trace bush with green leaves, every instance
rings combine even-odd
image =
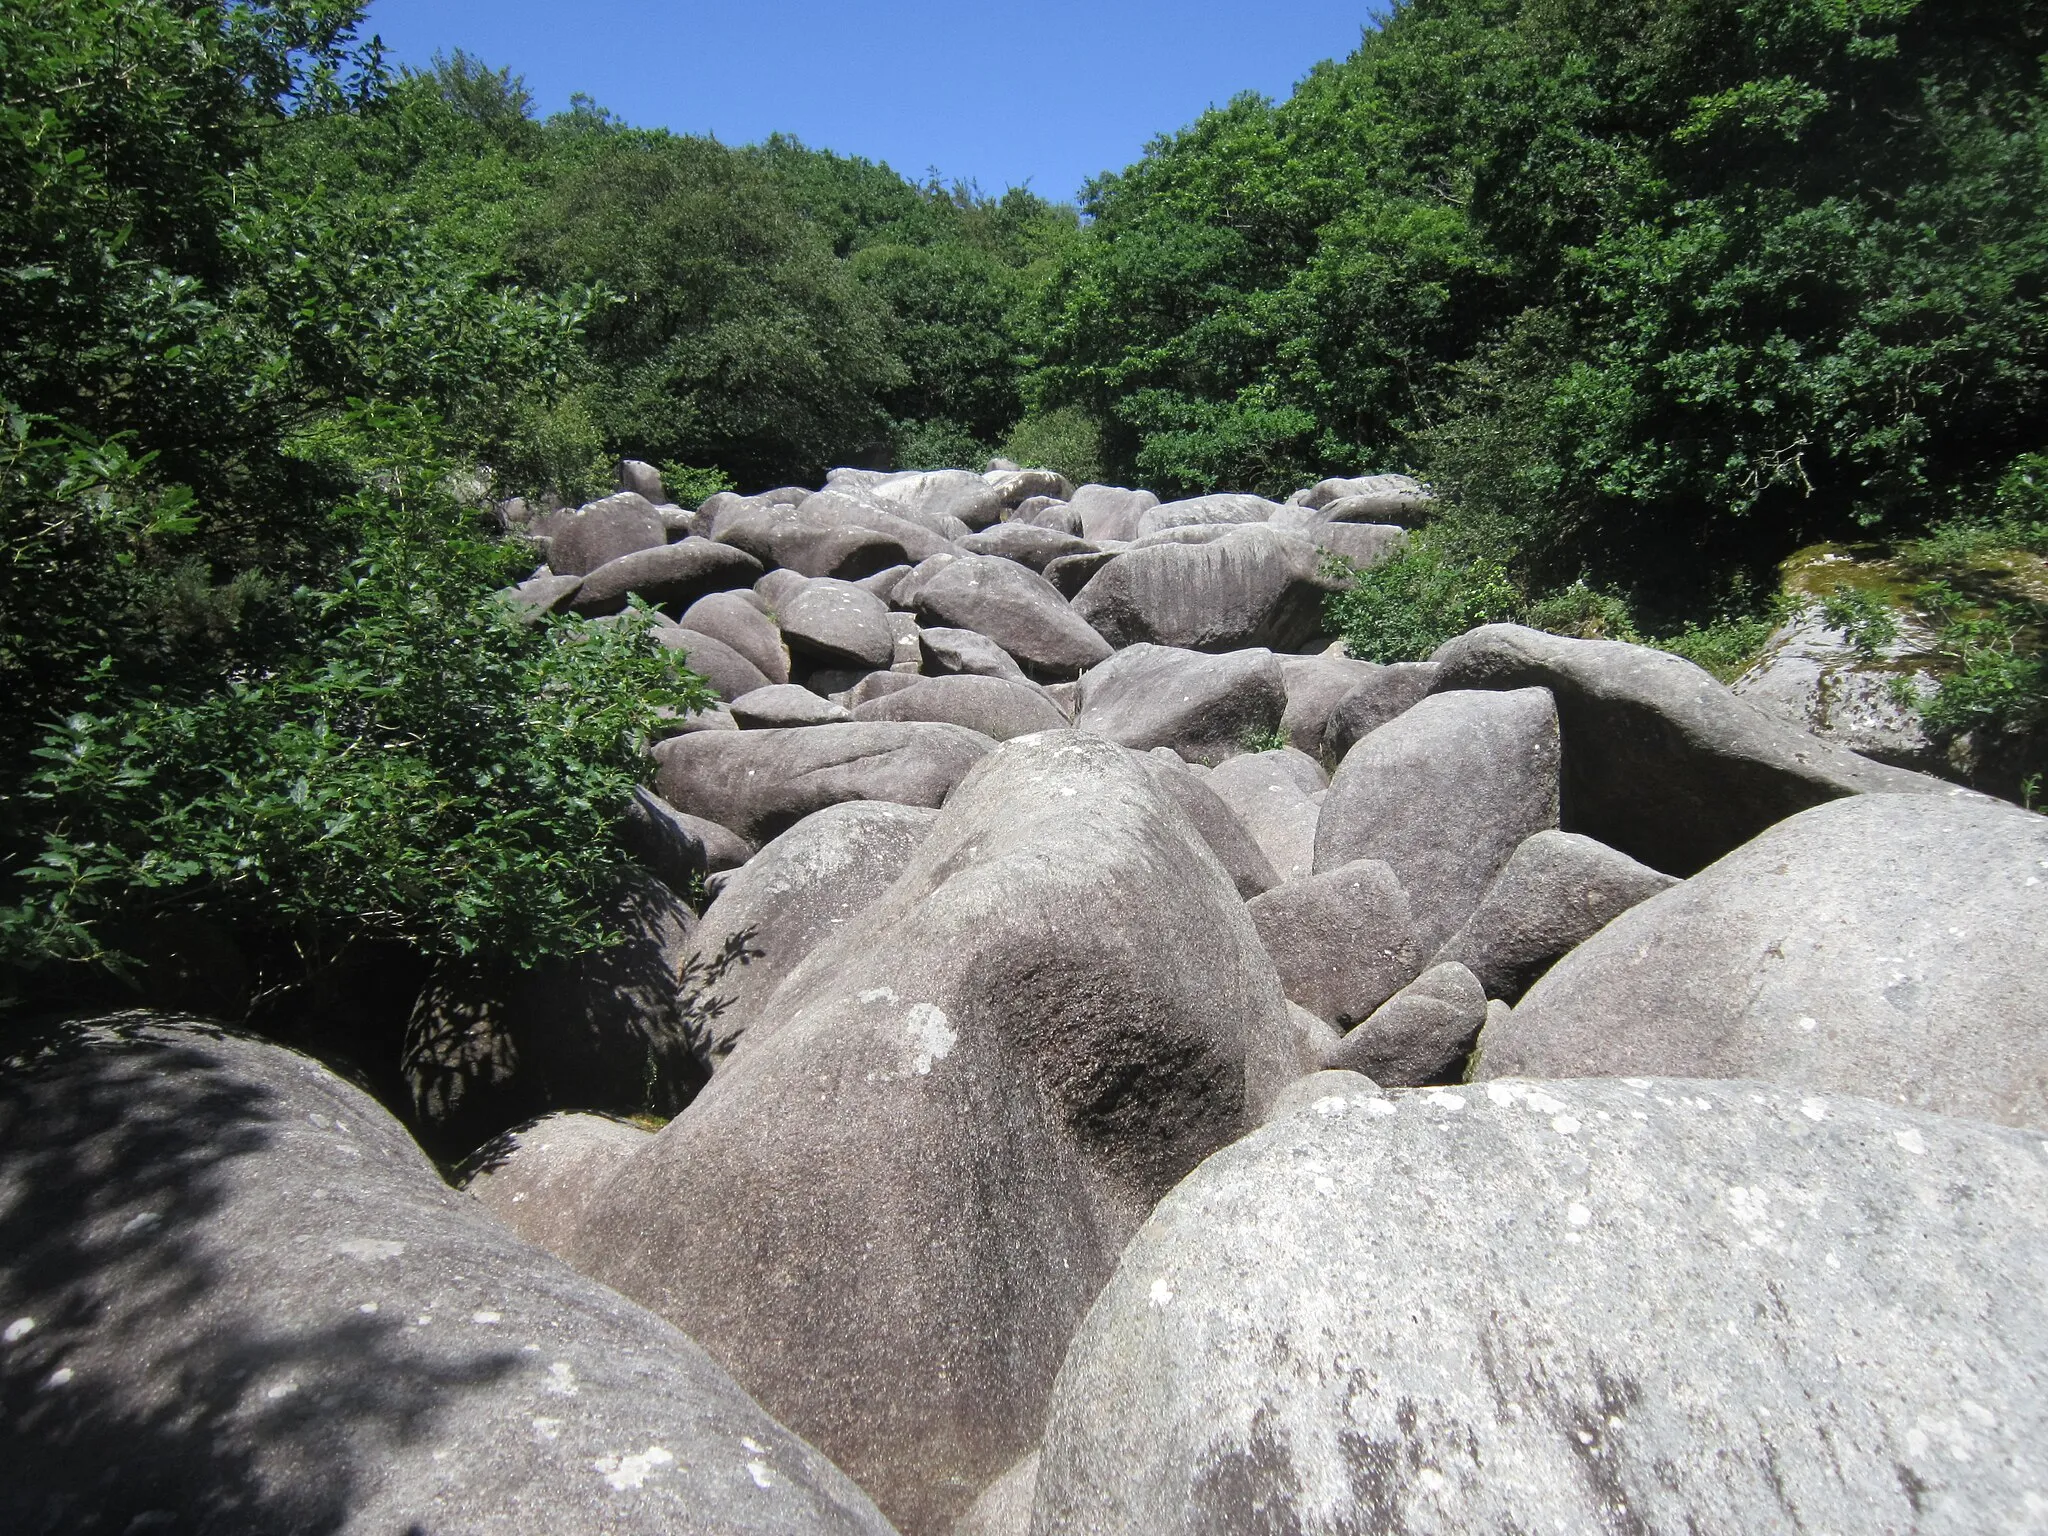
[[[1523,599],[1504,567],[1487,559],[1448,552],[1426,532],[1412,539],[1395,555],[1361,572],[1354,567],[1338,572],[1351,578],[1347,589],[1332,593],[1326,601],[1327,622],[1343,637],[1352,658],[1382,663],[1426,660],[1439,646],[1479,625],[1516,619],[1523,611]]]

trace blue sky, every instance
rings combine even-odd
[[[1316,61],[1353,51],[1373,0],[1042,0],[1038,3],[914,0],[711,4],[641,0],[373,0],[369,21],[397,62],[421,65],[455,47],[524,75],[542,113],[564,109],[572,93],[586,93],[629,122],[751,143],[779,129],[818,147],[880,160],[915,178],[935,166],[946,179],[974,179],[989,193],[1025,183],[1047,198],[1071,197],[1090,176],[1134,161],[1147,141],[1245,89],[1283,98]]]

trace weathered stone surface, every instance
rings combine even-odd
[[[968,470],[952,469],[901,475],[870,487],[866,493],[885,505],[901,509],[903,515],[944,531],[949,518],[965,525],[961,533],[983,529],[999,521],[1009,506],[1001,492],[980,475]]]
[[[707,1070],[714,1070],[727,1058],[785,978],[814,949],[876,901],[902,873],[938,818],[937,810],[873,802],[852,802],[829,807],[807,817],[767,845],[742,869],[727,879],[705,913],[681,965],[682,990],[692,1047]]]
[[[702,733],[665,740],[655,750],[660,794],[679,810],[714,821],[757,843],[780,834],[805,816],[849,800],[876,800],[905,805],[937,806],[994,743],[979,734],[956,726],[930,723],[856,722],[835,727]]]
[[[729,517],[722,514],[714,525],[714,538],[753,554],[765,564],[783,567],[808,576],[852,581],[897,565],[913,565],[948,547],[943,534],[848,497],[825,491],[793,507],[776,504],[750,506]]]
[[[1361,498],[1398,503],[1428,502],[1429,494],[1421,483],[1407,476],[1386,474],[1349,478],[1329,478],[1290,499],[1292,503],[1318,510],[1327,509],[1346,501]],[[1396,521],[1392,517],[1373,521]]]
[[[1313,759],[1291,749],[1242,754],[1217,766],[1205,782],[1253,836],[1281,882],[1303,879],[1313,874],[1316,836],[1320,807],[1309,798],[1327,787],[1327,779]]]
[[[1093,551],[1094,546],[1079,538],[1025,522],[1007,521],[960,541],[960,548],[968,554],[1005,558],[1041,572],[1052,559]]]
[[[1082,522],[1080,515],[1068,502],[1033,497],[1019,506],[1012,514],[1010,521],[1020,524],[1038,526],[1063,534],[1076,537],[1081,536]]]
[[[549,574],[530,578],[500,593],[500,597],[536,620],[542,616],[566,611],[582,585],[582,577]]]
[[[814,579],[782,601],[779,611],[780,626],[795,665],[801,670],[836,667],[858,668],[861,672],[889,667],[894,657],[894,638],[889,623],[887,606],[878,598],[846,582]]]
[[[1567,956],[1530,990],[1509,1020],[1482,1040],[1482,1072],[1554,1076],[1676,1072],[1691,1076],[1766,1078],[1822,1091],[1852,1092],[1952,1114],[2048,1129],[2048,822],[2009,806],[1968,798],[1869,796],[1836,802],[1793,817],[1682,885],[1635,907]]]
[[[790,679],[790,660],[778,626],[764,613],[753,593],[721,592],[697,600],[681,617],[682,626],[718,640],[750,662],[771,683],[787,683]]]
[[[1106,539],[1129,539],[1136,536],[1137,521],[1144,513],[1160,503],[1151,491],[1119,488],[1090,483],[1079,487],[1067,501],[1080,521],[1080,536],[1092,541]]]
[[[25,1041],[0,1078],[0,1387],[9,1406],[0,1526],[12,1532],[504,1532],[516,1536],[716,1530],[760,1536],[886,1536],[889,1527],[845,1477],[761,1412],[703,1350],[670,1326],[519,1239],[467,1196],[450,1189],[395,1121],[368,1096],[304,1056],[203,1023],[132,1015]]]
[[[949,566],[966,557],[955,547],[941,552],[920,563],[898,582],[891,592],[889,600],[899,608],[907,610],[914,609],[919,595],[926,584]]]
[[[750,587],[763,573],[761,562],[740,549],[701,538],[686,538],[681,541],[624,555],[600,565],[583,578],[580,589],[567,606],[589,618],[622,611],[633,595],[652,605],[682,609],[708,593]]]
[[[1321,509],[1322,518],[1329,526],[1360,525],[1413,529],[1428,522],[1435,506],[1433,498],[1396,495],[1360,495],[1339,498]]]
[[[2037,1136],[1759,1084],[1602,1081],[1407,1093],[1284,1118],[1213,1158],[1166,1199],[1136,1238],[1072,1346],[1055,1391],[1036,1490],[1036,1536],[1220,1532],[1920,1532],[1949,1536],[2032,1528],[2048,1471],[2048,1337],[2040,1301],[2048,1248],[2048,1186]]]
[[[861,704],[853,711],[856,720],[933,721],[961,725],[999,742],[1043,730],[1067,728],[1069,721],[1036,687],[996,677],[961,675],[910,680],[910,686]]]
[[[1014,658],[993,640],[972,630],[936,626],[920,629],[918,635],[922,662],[932,673],[985,676],[1023,684],[1028,680]]]
[[[1937,636],[1903,615],[1899,633],[1866,658],[1841,629],[1828,624],[1822,604],[1811,601],[1786,618],[1769,637],[1762,657],[1730,686],[1734,694],[1776,718],[1827,741],[1881,762],[1933,773],[1947,767],[1945,757],[1928,734],[1920,706],[1940,685],[1921,663],[1939,644]]]
[[[929,838],[888,893],[794,971],[697,1103],[611,1181],[578,1246],[593,1272],[685,1326],[792,1424],[802,1424],[911,1534],[942,1533],[986,1485],[1031,1448],[1066,1340],[1149,1205],[1207,1154],[1242,1133],[1294,1069],[1284,1002],[1241,904],[1199,837],[1126,751],[1060,731],[1005,744],[955,791]],[[805,1112],[823,1093],[831,1113]]]
[[[1372,523],[1354,523],[1320,522],[1301,530],[1319,549],[1342,558],[1361,570],[1368,570],[1398,554],[1407,544],[1407,531],[1397,526]]]
[[[1349,1069],[1326,1069],[1312,1072],[1290,1084],[1276,1097],[1262,1123],[1269,1124],[1296,1114],[1334,1115],[1372,1107],[1368,1101],[1386,1097],[1382,1089],[1368,1077]]]
[[[1247,907],[1290,1001],[1343,1030],[1369,1017],[1422,969],[1408,898],[1385,862],[1362,859],[1320,875],[1279,886],[1249,902]]]
[[[1044,567],[1045,576],[1063,596],[1071,600],[1083,590],[1089,580],[1123,551],[1121,545],[1118,549],[1057,556]]]
[[[619,490],[636,493],[657,507],[669,500],[659,469],[643,461],[627,459],[621,461],[618,471]]]
[[[1270,527],[1256,525],[1230,529],[1225,535],[1200,544],[1164,543],[1133,549],[1112,560],[1089,579],[1073,601],[1073,610],[1117,648],[1144,642],[1208,651],[1225,651],[1257,647],[1292,650],[1322,631],[1322,602],[1334,584],[1320,573],[1322,553],[1306,538]]]
[[[1266,523],[1279,508],[1278,504],[1254,495],[1221,493],[1161,504],[1140,514],[1129,537],[1142,538],[1168,530],[1211,526]]]
[[[989,556],[968,556],[946,565],[925,582],[910,601],[923,624],[972,630],[988,636],[1025,669],[1057,679],[1069,679],[1111,656],[1111,646],[1087,624],[1044,577],[1015,561]]]
[[[760,605],[764,614],[772,620],[778,619],[783,606],[805,587],[810,578],[792,570],[776,569],[768,572],[753,585],[752,596]]]
[[[606,1116],[586,1113],[557,1113],[506,1133],[480,1152],[463,1188],[524,1241],[560,1256],[582,1223],[592,1191],[653,1134],[650,1129]]]
[[[886,603],[891,602],[896,588],[914,567],[905,565],[890,567],[871,576],[862,578],[853,583]]]
[[[1468,920],[1515,849],[1529,836],[1558,825],[1558,715],[1546,690],[1531,687],[1511,693],[1438,693],[1359,742],[1343,760],[1320,812],[1316,859],[1319,873],[1361,858],[1384,858],[1408,893],[1423,954],[1432,953]]]
[[[844,723],[853,717],[845,707],[796,684],[782,684],[761,689],[732,700],[728,709],[741,729],[788,728]]]
[[[1489,1016],[1489,1003],[1475,976],[1461,964],[1442,962],[1431,966],[1347,1034],[1327,1058],[1328,1066],[1359,1071],[1388,1087],[1409,1087],[1453,1081],[1459,1078]]]
[[[1705,671],[1669,653],[1611,641],[1563,639],[1513,625],[1486,625],[1440,649],[1437,690],[1545,686],[1556,696],[1564,742],[1563,824],[1670,874],[1686,877],[1790,815],[1843,796],[1869,792],[1946,794],[1950,786],[1861,758],[1778,721],[1733,695]]]
[[[1073,484],[1056,471],[1040,468],[990,470],[984,478],[1007,508],[1013,509],[1034,498],[1049,498],[1064,502],[1073,495]]]
[[[1438,959],[1459,962],[1473,972],[1490,997],[1515,1001],[1551,964],[1623,912],[1678,883],[1673,879],[1589,838],[1554,830],[1535,833],[1515,851],[1474,914],[1440,951]]]
[[[1241,822],[1199,776],[1165,749],[1136,755],[1158,786],[1182,811],[1227,872],[1240,897],[1247,900],[1273,888],[1279,879],[1266,856]]]
[[[989,1485],[952,1527],[952,1536],[1028,1536],[1038,1467],[1038,1452],[1034,1450]]]
[[[690,1049],[677,975],[697,920],[685,903],[656,879],[633,879],[602,916],[621,941],[611,947],[517,972],[450,961],[440,964],[412,1010],[401,1066],[418,1125],[439,1152],[464,1155],[511,1127],[557,1109],[672,1115],[689,1102],[703,1078]]]
[[[644,788],[636,788],[620,830],[620,842],[628,854],[674,893],[688,897],[692,887],[714,873],[742,865],[753,855],[753,848],[722,826],[678,811]]]
[[[666,533],[657,510],[644,498],[626,492],[589,504],[573,515],[551,525],[548,563],[555,574],[584,576],[615,559],[642,550],[658,548],[666,543]]]
[[[1189,650],[1142,644],[1128,647],[1081,678],[1076,724],[1082,729],[1139,750],[1168,745],[1186,759],[1212,765],[1247,750],[1246,741],[1270,734],[1280,723],[1287,699],[1279,661],[1268,651],[1254,649],[1213,656]]]
[[[704,678],[721,700],[729,701],[769,685],[769,680],[750,660],[723,642],[711,636],[680,625],[661,625],[650,632],[657,642],[677,655],[684,665]]]
[[[1281,664],[1288,703],[1279,728],[1291,746],[1312,758],[1322,758],[1328,722],[1337,705],[1356,688],[1375,677],[1378,670],[1372,664],[1337,656],[1282,656]]]
[[[850,709],[855,709],[864,704],[914,686],[922,680],[918,675],[893,669],[888,672],[871,673],[845,695],[844,704]]]
[[[1351,661],[1353,667],[1369,669],[1330,709],[1321,743],[1321,756],[1326,763],[1341,763],[1354,744],[1413,707],[1434,690],[1439,670],[1431,663],[1402,663],[1383,665]]]

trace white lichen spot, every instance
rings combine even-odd
[[[1528,1094],[1526,1102],[1530,1111],[1537,1114],[1554,1116],[1562,1114],[1569,1108],[1564,1103],[1540,1091],[1533,1091]]]
[[[67,1385],[76,1377],[73,1369],[69,1367],[59,1367],[46,1378],[43,1384],[44,1389],[58,1388]]]
[[[1568,1136],[1574,1135],[1582,1129],[1581,1121],[1567,1114],[1562,1114],[1553,1118],[1551,1122],[1552,1129],[1561,1135]]]
[[[1338,1191],[1335,1181],[1327,1175],[1319,1174],[1313,1178],[1313,1186],[1319,1195],[1332,1196]]]
[[[1984,1427],[1995,1427],[1998,1421],[1994,1412],[1972,1401],[1966,1400],[1960,1405],[1965,1415]]]
[[[1893,1139],[1900,1148],[1910,1154],[1918,1156],[1927,1154],[1928,1147],[1917,1129],[1909,1128],[1895,1133]]]
[[[1417,1480],[1424,1490],[1432,1494],[1441,1494],[1449,1485],[1448,1479],[1438,1469],[1426,1467],[1419,1472]]]
[[[405,1252],[405,1244],[396,1241],[368,1238],[349,1238],[335,1243],[335,1251],[343,1256],[365,1262],[382,1261],[399,1257]]]
[[[1810,1033],[1816,1031],[1818,1027],[1818,1022],[1815,1018],[1808,1016],[1802,1016],[1796,1022],[1796,1026],[1800,1031]]]
[[[1429,1095],[1429,1102],[1438,1107],[1454,1112],[1463,1110],[1467,1105],[1467,1099],[1462,1095],[1448,1091],[1436,1090]]]
[[[32,1332],[37,1325],[33,1317],[24,1316],[16,1319],[9,1323],[4,1330],[0,1330],[0,1339],[9,1344],[17,1342]]]
[[[549,1366],[548,1380],[544,1384],[544,1389],[551,1395],[570,1397],[578,1395],[579,1389],[572,1366],[567,1361],[556,1361]]]
[[[915,1075],[928,1077],[934,1064],[946,1058],[959,1040],[942,1010],[928,1003],[920,1003],[911,1008],[906,1020],[906,1032],[914,1052],[910,1068]]]
[[[646,1451],[627,1455],[601,1457],[593,1465],[615,1491],[638,1490],[662,1468],[673,1464],[675,1459],[672,1453],[659,1446],[650,1446]]]
[[[1806,1118],[1817,1123],[1826,1120],[1828,1113],[1828,1107],[1825,1100],[1815,1097],[1808,1097],[1801,1102],[1800,1111]]]
[[[1589,1208],[1581,1203],[1574,1203],[1569,1206],[1567,1214],[1569,1223],[1576,1228],[1583,1228],[1589,1226],[1592,1221],[1592,1214]]]
[[[357,1309],[362,1315],[376,1315],[379,1310],[379,1303],[373,1301],[360,1304]]]
[[[1622,1079],[1625,1085],[1638,1091],[1647,1091],[1652,1085],[1653,1079],[1633,1077]]]
[[[767,1448],[751,1437],[741,1436],[740,1443],[745,1450],[756,1455],[765,1454]]]
[[[1363,1106],[1368,1113],[1378,1116],[1385,1116],[1397,1113],[1397,1106],[1389,1099],[1382,1097],[1367,1100]]]
[[[553,1441],[559,1438],[561,1420],[543,1417],[536,1417],[531,1420],[532,1429],[544,1440]]]
[[[1175,1293],[1165,1278],[1156,1278],[1152,1285],[1149,1294],[1150,1303],[1153,1308],[1162,1310],[1169,1306],[1175,1298]]]
[[[265,1395],[266,1399],[272,1401],[280,1400],[295,1394],[298,1390],[298,1382],[289,1379],[272,1386],[266,1390]]]
[[[884,1003],[893,1004],[899,1001],[898,996],[892,989],[884,987],[865,990],[858,994],[858,1000],[865,1005]]]
[[[492,1326],[502,1322],[502,1315],[496,1311],[480,1310],[473,1313],[471,1320],[474,1324],[485,1326]]]
[[[433,1318],[431,1314],[426,1314],[415,1317],[414,1326],[425,1327],[432,1324]]]
[[[1488,1086],[1487,1093],[1490,1103],[1499,1108],[1510,1108],[1520,1095],[1515,1087],[1497,1082]]]
[[[157,1225],[162,1219],[159,1213],[151,1211],[139,1213],[128,1220],[121,1229],[121,1236],[128,1236]]]
[[[1320,1099],[1312,1106],[1315,1113],[1324,1118],[1344,1114],[1348,1105],[1346,1099],[1340,1095],[1332,1095]]]
[[[763,1490],[771,1489],[774,1485],[769,1468],[764,1462],[757,1460],[747,1462],[747,1471],[756,1487]]]

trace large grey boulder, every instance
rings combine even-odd
[[[559,1256],[565,1253],[572,1236],[581,1228],[592,1192],[654,1133],[648,1128],[604,1115],[558,1112],[508,1132],[480,1151],[462,1187],[524,1240]]]
[[[997,677],[962,675],[912,679],[909,686],[859,705],[853,712],[855,720],[932,721],[961,725],[999,742],[1040,731],[1064,728],[1070,723],[1062,712],[1034,686]]]
[[[707,1070],[715,1070],[734,1048],[781,983],[811,951],[875,902],[899,877],[938,819],[937,810],[873,802],[850,802],[819,810],[767,844],[746,866],[728,878],[706,912],[680,965],[682,995],[692,1047]]]
[[[1669,874],[1686,877],[1783,819],[1828,801],[1856,793],[1948,793],[1949,785],[1876,764],[1786,725],[1735,696],[1703,670],[1669,653],[1613,641],[1564,639],[1514,625],[1488,625],[1449,643],[1436,654],[1439,690],[1548,688],[1556,698],[1564,740],[1564,829],[1583,833]]]
[[[1147,511],[1160,503],[1151,491],[1120,488],[1090,483],[1079,487],[1067,501],[1080,521],[1079,535],[1089,540],[1114,539],[1128,540],[1136,536],[1138,519]]]
[[[612,561],[638,551],[659,548],[667,542],[666,530],[655,507],[643,497],[630,493],[622,493],[587,505],[574,515],[552,523],[548,562],[554,574],[585,576]]]
[[[729,711],[741,729],[773,729],[844,723],[853,717],[843,706],[795,684],[779,684],[742,695],[730,702]]]
[[[881,599],[847,582],[820,579],[807,582],[783,601],[778,611],[780,627],[798,670],[850,667],[861,671],[887,669],[893,661],[895,643],[888,617],[889,609]]]
[[[1283,656],[1281,663],[1288,702],[1279,728],[1290,746],[1313,758],[1322,759],[1329,718],[1350,693],[1375,677],[1379,669],[1372,664],[1340,656]],[[1341,761],[1341,751],[1331,761]]]
[[[856,580],[897,565],[913,565],[948,547],[947,537],[917,523],[844,496],[827,492],[812,496],[799,505],[756,504],[719,517],[713,525],[713,538],[746,551],[769,565],[786,568],[810,577]]]
[[[702,676],[721,700],[729,701],[769,685],[769,678],[744,655],[718,639],[681,625],[661,625],[650,631],[652,638],[676,655],[688,669]]]
[[[622,459],[618,469],[619,490],[637,493],[658,507],[667,502],[668,498],[660,472],[654,465],[633,459]]]
[[[1119,556],[1128,546],[1120,545],[1115,548],[1059,556],[1048,562],[1043,572],[1049,582],[1070,601],[1080,593],[1098,572]]]
[[[1093,552],[1094,546],[1079,538],[1025,522],[1008,521],[959,541],[959,547],[969,554],[1005,558],[1040,572],[1055,558]]]
[[[989,1485],[952,1526],[952,1536],[1029,1536],[1038,1465],[1038,1452],[1034,1450]]]
[[[1916,616],[1898,612],[1894,621],[1897,632],[1866,655],[1842,628],[1829,623],[1823,603],[1809,600],[1785,617],[1767,640],[1762,656],[1730,686],[1733,693],[1770,715],[1833,744],[1895,766],[1937,772],[1947,766],[1945,755],[1930,736],[1921,706],[1940,685],[1923,662],[1939,650],[1939,637]]]
[[[1406,547],[1408,536],[1406,530],[1397,526],[1373,523],[1335,522],[1317,522],[1299,531],[1325,553],[1343,559],[1358,570],[1368,570],[1396,556]]]
[[[1028,682],[1023,671],[1014,658],[993,640],[972,630],[935,626],[928,628],[919,627],[917,636],[921,666],[936,675],[964,675],[988,677],[1024,685]]]
[[[1280,882],[1300,880],[1313,874],[1320,804],[1312,798],[1327,787],[1327,780],[1315,760],[1288,748],[1241,755],[1216,766],[1204,782],[1224,802],[1260,845]]]
[[[1557,959],[1593,935],[1620,914],[1679,882],[1591,839],[1555,830],[1535,833],[1515,851],[1474,914],[1443,947],[1438,958],[1463,964],[1478,978],[1488,996],[1513,1002]]]
[[[620,826],[620,843],[629,856],[676,894],[686,897],[710,876],[745,863],[755,850],[727,829],[712,822],[683,814],[643,787],[637,787]]]
[[[951,547],[921,562],[899,580],[891,590],[888,599],[895,607],[907,611],[914,610],[918,597],[925,585],[945,569],[965,557],[957,547]]]
[[[1087,624],[1043,576],[1017,562],[992,556],[966,556],[939,569],[908,601],[924,624],[976,631],[990,638],[1025,669],[1055,680],[1070,679],[1111,656],[1111,646]]]
[[[1353,745],[1419,703],[1435,689],[1439,671],[1433,663],[1399,663],[1386,665],[1352,662],[1348,665],[1370,669],[1333,705],[1326,720],[1320,753],[1326,763],[1341,763]]]
[[[1450,1081],[1462,1076],[1475,1042],[1490,1017],[1488,999],[1472,972],[1452,961],[1432,966],[1352,1029],[1326,1058],[1328,1067],[1358,1071],[1387,1087],[1411,1087]]]
[[[1227,872],[1239,896],[1247,900],[1272,889],[1280,880],[1260,846],[1226,804],[1173,753],[1165,749],[1136,755],[1157,785],[1180,809]]]
[[[1255,495],[1231,493],[1218,493],[1162,504],[1139,514],[1129,537],[1142,538],[1169,530],[1268,522],[1280,508],[1278,504]]]
[[[1305,538],[1269,526],[1232,527],[1222,536],[1201,544],[1161,543],[1126,551],[1094,574],[1073,601],[1074,611],[1117,648],[1144,642],[1208,651],[1227,651],[1255,647],[1292,650],[1323,632],[1323,600],[1336,584],[1321,574],[1322,553]]]
[[[1290,498],[1290,504],[1304,506],[1314,510],[1330,509],[1340,503],[1364,498],[1383,502],[1391,506],[1427,503],[1431,497],[1426,487],[1412,478],[1395,473],[1355,477],[1338,477],[1326,479]],[[1371,521],[1399,521],[1394,517],[1374,517]]]
[[[549,574],[531,577],[500,593],[499,597],[531,621],[536,621],[548,615],[566,612],[582,585],[582,577]]]
[[[1188,761],[1212,765],[1248,750],[1248,744],[1271,734],[1282,720],[1286,702],[1284,678],[1277,658],[1269,651],[1254,649],[1219,655],[1140,643],[1125,649],[1081,678],[1076,719],[1079,728],[1139,750],[1168,745]]]
[[[1021,525],[1035,526],[1077,538],[1081,536],[1082,521],[1078,512],[1067,502],[1041,497],[1026,500],[1012,512],[1009,521]]]
[[[990,527],[1001,519],[1008,506],[1003,493],[979,474],[961,468],[899,475],[867,488],[866,495],[910,519],[927,524],[937,531],[947,531],[954,522],[964,525],[959,534]]]
[[[464,1155],[510,1127],[555,1110],[672,1115],[688,1103],[704,1078],[692,1051],[677,974],[697,921],[691,909],[662,883],[643,876],[630,880],[602,914],[604,927],[619,936],[617,943],[570,959],[550,961],[525,971],[453,961],[442,962],[417,1000],[407,1027],[401,1067],[418,1126],[437,1151]]]
[[[684,612],[680,622],[685,627],[713,638],[744,657],[771,683],[790,682],[790,659],[779,630],[750,593],[720,592],[699,599]]]
[[[0,1383],[8,1406],[0,1527],[13,1532],[504,1532],[514,1536],[719,1530],[758,1536],[886,1536],[890,1528],[849,1480],[764,1414],[703,1350],[671,1326],[520,1239],[471,1198],[449,1188],[396,1122],[366,1094],[304,1056],[205,1023],[132,1015],[16,1041],[0,1084]]]
[[[1317,876],[1282,885],[1248,902],[1248,910],[1265,948],[1275,964],[1287,999],[1327,1022],[1345,1030],[1367,1018],[1420,972],[1422,965],[1408,899],[1385,862],[1362,859]]]
[[[996,493],[1006,508],[1013,509],[1034,498],[1049,498],[1064,502],[1074,494],[1074,487],[1066,477],[1056,471],[1042,468],[1016,468],[987,471],[983,478]]]
[[[708,593],[750,587],[763,573],[762,563],[740,549],[693,536],[674,543],[636,551],[601,564],[583,578],[580,589],[567,606],[588,618],[622,611],[634,595],[652,605],[682,609]]]
[[[1431,954],[1466,922],[1516,848],[1533,833],[1557,827],[1559,730],[1556,711],[1546,690],[1531,688],[1509,693],[1439,693],[1353,746],[1335,775],[1319,819],[1316,866],[1320,873],[1361,858],[1385,859],[1411,899],[1419,944]]]
[[[1822,1091],[1850,1092],[1952,1114],[2048,1129],[2048,820],[1974,797],[1870,796],[1836,802],[1792,818],[1685,883],[1632,909],[1561,960],[1481,1042],[1482,1074],[1581,1075],[1678,1072],[1696,1076],[1766,1078]]]
[[[1223,1151],[1168,1197],[1134,1241],[1073,1344],[1056,1388],[1036,1486],[1035,1536],[1216,1532],[1655,1533],[1910,1532],[1954,1536],[2038,1528],[2048,1469],[2048,1342],[2041,1277],[2048,1272],[2048,1188],[2038,1136],[1760,1084],[1606,1080],[1329,1098]]]
[[[995,746],[989,738],[958,726],[938,723],[874,721],[815,728],[700,733],[672,738],[656,747],[657,789],[677,809],[715,822],[759,844],[825,807],[853,800],[876,800],[912,806],[939,806],[968,770]]]
[[[792,973],[698,1101],[609,1182],[577,1248],[591,1272],[676,1321],[855,1476],[907,1533],[937,1535],[1037,1440],[1043,1405],[1069,1336],[1150,1205],[1209,1153],[1244,1133],[1295,1066],[1284,1002],[1241,904],[1212,854],[1128,752],[1072,732],[1054,732],[1005,744],[957,789],[919,853],[889,891]]]

